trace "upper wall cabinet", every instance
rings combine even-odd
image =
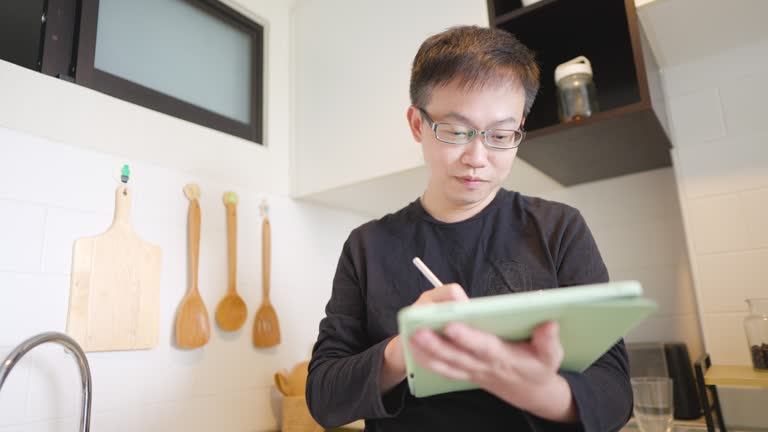
[[[664,167],[671,165],[669,139],[666,132],[666,116],[657,66],[637,18],[634,0],[542,0],[524,8],[519,0],[487,0],[491,26],[511,32],[535,52],[542,71],[541,88],[525,126],[528,133],[518,152],[521,158],[564,185],[571,185]],[[558,119],[558,99],[554,76],[556,66],[578,56],[586,56],[592,64],[599,112],[585,119],[563,123]]]

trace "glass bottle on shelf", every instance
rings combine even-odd
[[[558,105],[558,114],[561,122],[567,122],[585,119],[598,112],[599,110],[591,63],[586,57],[580,56],[557,66],[555,72],[555,81],[557,89]]]
[[[746,300],[749,306],[749,313],[744,320],[744,325],[748,342],[753,366],[755,370],[768,372],[768,298],[754,298]]]

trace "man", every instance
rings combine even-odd
[[[309,409],[317,421],[328,428],[365,418],[368,431],[539,431],[582,430],[600,432],[619,430],[630,417],[632,400],[624,342],[619,342],[583,373],[559,371],[563,355],[557,323],[546,323],[536,328],[530,341],[510,343],[456,322],[446,326],[444,337],[427,330],[415,333],[408,342],[397,335],[396,312],[406,305],[445,301],[462,301],[472,297],[609,281],[607,271],[589,230],[579,212],[570,207],[504,190],[500,186],[508,175],[524,134],[521,130],[539,86],[539,71],[532,53],[508,32],[478,27],[457,27],[426,39],[414,59],[411,80],[411,103],[406,114],[414,139],[421,144],[430,178],[422,197],[401,210],[353,230],[344,246],[310,365],[306,393]],[[448,378],[473,381],[481,389],[417,398],[408,393],[402,345],[409,342],[418,364]],[[418,255],[441,280],[455,282],[433,289],[410,262]]]

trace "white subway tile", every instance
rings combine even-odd
[[[615,270],[609,269],[612,280],[637,280],[641,282],[645,295],[656,302],[658,306],[656,314],[661,315],[688,315],[696,313],[696,307],[689,269],[688,265],[671,266],[670,265],[659,266],[639,267]]]
[[[43,259],[43,272],[52,273],[64,273],[68,274],[71,272],[73,247],[76,240],[102,234],[110,227],[112,220],[112,214],[105,212],[100,213],[92,212],[86,212],[56,208],[49,208],[45,232],[45,245]]]
[[[707,350],[711,357],[713,363],[724,364],[732,364],[751,365],[749,349],[743,324],[743,320],[746,314],[735,314],[705,313],[703,321],[706,337]]]
[[[140,430],[144,432],[144,429],[128,429],[126,424],[129,420],[126,410],[113,410],[112,411],[102,412],[93,412],[91,418],[91,430],[96,431],[123,432],[132,432]]]
[[[768,89],[764,82],[765,73],[757,73],[752,75],[743,77],[721,84],[720,91],[726,124],[730,135],[757,134],[763,134],[768,132],[768,123],[765,119],[765,102],[768,98]]]
[[[61,419],[46,421],[26,423],[6,428],[4,427],[0,427],[0,432],[70,432],[79,430],[80,424],[79,416],[78,418]]]
[[[749,246],[755,248],[768,248],[768,188],[745,192],[740,194],[744,211],[744,216],[746,220],[749,242]]]
[[[687,253],[684,234],[679,220],[671,219],[653,220],[642,223],[618,224],[606,227],[596,226],[590,227],[608,269],[634,268],[650,266],[674,266],[687,265]]]
[[[674,145],[682,147],[695,147],[702,142],[720,138],[726,135],[725,125],[721,108],[720,95],[717,88],[705,88],[685,95],[669,97],[668,101],[670,109],[672,128],[674,132]]]
[[[0,271],[29,272],[36,272],[40,271],[45,223],[46,209],[41,206],[6,200],[0,200]]]
[[[688,199],[768,187],[768,135],[755,134],[742,136],[730,136],[693,147],[685,147],[677,149],[681,173],[686,195]]]
[[[565,188],[542,195],[543,198],[571,205],[581,212],[589,226],[604,228],[609,226],[648,222],[652,220],[673,218],[680,219],[680,211],[674,174],[671,167],[644,172]]]
[[[3,296],[3,300],[0,304],[0,326],[3,330],[0,334],[0,344],[7,345],[15,345],[28,338],[42,332],[51,331],[65,332],[69,297],[69,277],[65,275],[50,275],[7,273],[0,272],[0,291]]]
[[[745,312],[747,308],[745,298],[764,297],[768,291],[768,250],[755,251],[707,255],[698,257],[699,289],[705,313],[724,312]]]
[[[117,159],[100,153],[86,151],[7,129],[0,128],[0,154],[7,154],[11,157],[0,157],[0,198],[29,202],[41,203],[64,208],[74,208],[93,211],[103,211],[103,203],[111,202],[116,182],[112,175],[121,162]]]
[[[145,371],[152,368],[164,369],[169,366],[158,362],[148,361],[144,356],[152,351],[128,351],[96,352],[88,354],[92,377],[94,394],[93,407],[94,411],[108,411],[115,410],[127,405],[134,405],[141,402],[151,402],[156,395],[146,390]]]
[[[26,363],[19,362],[10,373],[3,385],[2,391],[0,391],[0,431],[3,426],[18,424],[26,420],[26,405],[28,394],[28,387],[30,370]],[[4,359],[15,346],[2,346],[0,349],[0,359]]]
[[[695,347],[701,344],[701,339],[699,323],[696,315],[683,315],[663,316],[653,315],[647,318],[630,331],[625,337],[625,341],[629,343],[660,342],[682,342],[692,347]]]
[[[70,354],[60,345],[50,343],[39,346],[25,356],[24,361],[28,361],[30,370],[29,393],[27,412],[27,418],[31,420],[45,420],[75,417],[80,415],[82,393],[80,373],[74,356]]]
[[[697,254],[736,251],[744,250],[748,246],[746,225],[740,199],[737,194],[694,199],[689,202],[690,219],[692,222],[694,239],[693,240]]]

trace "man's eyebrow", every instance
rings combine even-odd
[[[452,118],[467,124],[472,124],[471,120],[465,116],[459,113],[455,112],[450,112],[444,116],[447,118]],[[507,123],[509,122],[517,124],[517,119],[513,116],[508,118],[497,121],[492,123],[491,126]]]

